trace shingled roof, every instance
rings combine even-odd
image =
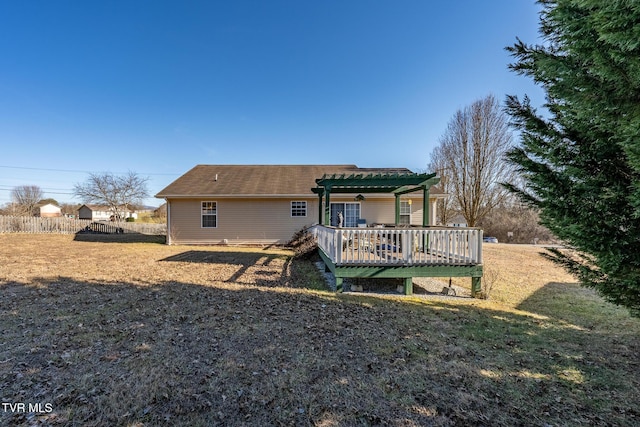
[[[158,193],[156,197],[160,198],[173,197],[226,196],[274,196],[278,195],[295,196],[307,196],[311,194],[311,188],[316,186],[315,180],[326,174],[394,174],[412,173],[408,168],[359,168],[355,165],[197,165]]]

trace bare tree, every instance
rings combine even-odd
[[[514,173],[513,166],[504,161],[504,155],[511,146],[512,138],[508,126],[508,121],[494,96],[490,95],[458,111],[449,123],[446,130],[432,156],[431,162],[437,162],[442,171],[442,175],[448,178],[455,205],[471,227],[476,226],[491,210],[508,196],[508,192],[501,184],[512,180]]]
[[[149,196],[147,185],[148,178],[144,178],[133,172],[129,171],[125,176],[116,176],[110,173],[98,174],[91,174],[85,183],[75,185],[73,191],[74,195],[78,197],[85,203],[93,203],[108,206],[117,221],[124,218],[126,213],[131,211],[135,206],[141,204],[145,198]]]
[[[13,203],[17,213],[21,215],[34,215],[34,210],[39,201],[43,198],[43,192],[40,187],[33,185],[24,185],[13,188],[11,195]]]
[[[456,215],[458,211],[457,206],[457,202],[455,198],[449,196],[452,191],[451,181],[447,172],[447,163],[442,151],[441,147],[438,146],[433,150],[428,167],[428,171],[437,173],[440,178],[440,182],[438,184],[438,188],[448,196],[446,197],[438,199],[436,212],[437,218],[437,223],[443,225],[447,225]]]
[[[78,212],[79,209],[81,205],[77,203],[64,203],[60,205],[62,213],[65,216],[73,216],[73,217],[77,216]]]
[[[485,216],[479,224],[484,230],[486,235],[496,237],[500,242],[521,243],[534,243],[538,242],[551,243],[555,243],[557,240],[550,231],[540,224],[539,211],[517,200],[506,203],[502,203],[494,208],[490,213]]]

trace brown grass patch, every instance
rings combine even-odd
[[[534,288],[524,284],[518,288],[527,295],[511,299],[517,307],[495,301],[432,301],[416,298],[383,298],[341,295],[306,288],[317,281],[313,270],[295,263],[287,250],[225,247],[180,247],[149,243],[109,243],[77,241],[65,236],[0,235],[0,322],[3,336],[0,346],[0,397],[3,402],[51,404],[51,413],[0,411],[1,425],[155,426],[160,425],[293,425],[336,426],[349,425],[443,426],[466,425],[633,425],[638,423],[640,322],[571,284],[549,283]],[[594,323],[601,315],[610,318],[604,325]]]

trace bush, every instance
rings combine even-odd
[[[294,250],[295,258],[310,259],[316,255],[318,246],[316,237],[309,231],[309,227],[305,227],[295,233],[287,245]]]
[[[502,243],[553,243],[557,240],[549,230],[539,224],[539,217],[537,212],[533,209],[520,205],[506,207],[501,206],[494,208],[478,225],[484,229],[484,235],[496,237]]]

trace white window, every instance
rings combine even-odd
[[[409,225],[411,222],[411,204],[407,201],[400,201],[400,213],[399,211],[400,217],[400,224],[405,224]]]
[[[292,201],[291,204],[291,216],[294,217],[306,217],[307,215],[307,202],[305,201]]]
[[[203,228],[217,228],[217,202],[209,201],[203,201],[201,205],[201,224]]]

